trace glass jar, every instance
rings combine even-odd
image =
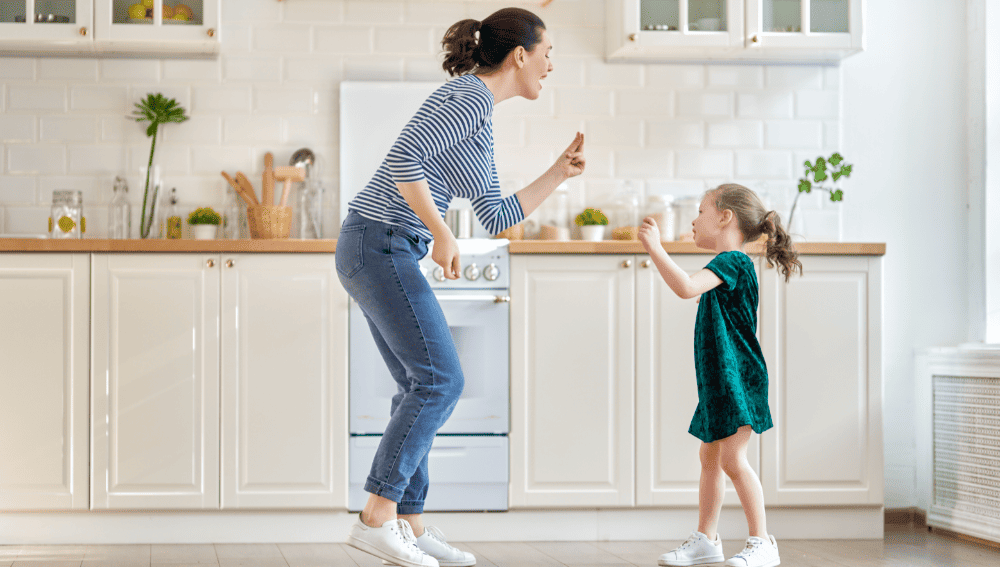
[[[116,176],[113,187],[113,196],[109,206],[108,217],[108,238],[113,239],[126,239],[130,238],[131,232],[131,208],[127,198],[128,190],[128,186],[126,180],[120,176]]]
[[[309,239],[323,239],[323,201],[324,187],[319,180],[307,177],[304,182],[298,183],[297,206],[293,208],[293,225],[291,230],[294,238]]]
[[[239,198],[234,190],[227,185],[227,190],[222,212],[223,219],[221,237],[225,239],[240,239],[242,234],[241,225],[241,219],[244,217],[241,215],[242,209]]]
[[[697,217],[700,204],[702,198],[695,196],[690,196],[675,200],[675,207],[677,210],[677,222],[676,229],[677,235],[676,239],[682,241],[694,241],[692,223]]]
[[[82,206],[82,193],[78,191],[57,190],[53,192],[51,213],[49,219],[49,232],[51,238],[81,238],[86,229]]]
[[[651,217],[658,225],[661,235],[662,241],[673,241],[677,239],[676,228],[676,216],[673,204],[674,197],[670,195],[655,194],[648,196],[644,215]]]
[[[611,208],[609,220],[613,240],[637,240],[639,226],[641,222],[639,215],[639,192],[633,181],[625,181],[616,189]]]

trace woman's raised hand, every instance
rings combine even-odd
[[[585,168],[584,145],[584,135],[578,131],[573,141],[559,157],[556,161],[553,167],[559,171],[566,178],[574,177],[583,173]]]

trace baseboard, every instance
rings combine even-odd
[[[906,508],[886,508],[884,514],[884,522],[886,526],[899,527],[905,527],[909,526],[921,528],[926,527],[926,512],[919,508],[915,507],[908,507]]]
[[[1000,550],[1000,542],[993,541],[969,535],[938,527],[931,527],[930,530],[935,534],[965,541],[988,548]]]
[[[343,542],[358,515],[346,512],[291,512],[253,511],[231,512],[91,512],[53,513],[0,513],[0,544],[52,544],[253,543],[304,543]],[[454,542],[557,541],[638,541],[684,540],[697,526],[697,508],[687,507],[666,509],[590,510],[517,510],[500,513],[426,513],[425,524],[438,526]],[[884,534],[884,512],[881,506],[861,507],[767,508],[768,531],[778,539],[882,539]],[[718,530],[726,540],[747,538],[747,523],[742,509],[736,506],[723,508]]]

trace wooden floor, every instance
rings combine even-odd
[[[341,567],[383,567],[380,560],[343,544],[210,544],[204,545],[44,546],[0,546],[0,567]],[[1000,566],[1000,549],[929,532],[921,528],[895,528],[887,531],[884,540],[778,540],[783,566],[806,567],[873,567],[890,566],[945,567]],[[607,567],[656,566],[657,557],[677,545],[677,541],[651,541],[647,542],[602,542],[460,543],[455,546],[476,554],[480,567]],[[742,548],[743,542],[726,540],[724,544],[725,555],[730,556]]]

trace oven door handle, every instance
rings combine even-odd
[[[437,298],[440,301],[465,301],[469,302],[473,301],[478,302],[507,303],[511,301],[510,296],[504,295],[438,295]]]

